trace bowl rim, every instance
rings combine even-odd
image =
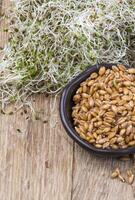
[[[87,142],[86,140],[82,139],[72,126],[71,123],[72,125],[71,121],[70,124],[68,118],[66,111],[66,106],[68,93],[70,93],[71,88],[74,87],[75,84],[79,84],[87,78],[91,73],[95,72],[95,70],[102,66],[104,66],[107,68],[108,68],[114,65],[119,65],[115,63],[99,63],[101,64],[97,64],[89,66],[87,69],[78,75],[69,82],[63,90],[61,95],[59,108],[60,116],[62,123],[68,135],[76,142],[81,146],[86,149],[86,150],[91,151],[97,154],[104,155],[120,156],[128,154],[132,154],[135,153],[135,147],[130,147],[123,149],[116,149],[118,150],[112,149],[107,149],[97,148],[93,145]],[[130,68],[130,66],[124,65],[125,67]]]

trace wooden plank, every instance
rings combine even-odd
[[[38,181],[40,182],[35,182],[33,185],[33,190],[37,190],[35,189],[38,188],[39,192],[36,192],[37,197],[36,195],[35,199],[42,199],[40,195],[44,194],[44,198],[43,199],[61,199],[64,197],[60,194],[65,194],[65,199],[70,199],[71,184],[72,162],[72,147],[70,144],[70,140],[63,135],[61,134],[63,130],[60,123],[59,124],[58,115],[58,106],[56,106],[54,110],[53,109],[54,115],[51,111],[50,107],[52,107],[52,103],[49,102],[49,100],[45,103],[44,98],[40,98],[40,101],[38,98],[37,108],[39,111],[39,105],[46,103],[42,106],[42,110],[44,107],[46,113],[45,120],[49,120],[48,123],[44,124],[38,120],[37,124],[33,123],[33,121],[32,120],[28,131],[32,132],[31,137],[31,141],[29,144],[28,148],[31,153],[33,158],[35,158],[33,162],[35,162],[36,165],[36,154],[38,154],[39,163],[38,161],[39,166],[37,166],[37,173],[35,174],[38,174],[40,168],[40,174],[44,173],[43,178],[44,179],[39,178]],[[51,127],[51,122],[57,120],[58,120],[58,123],[56,123],[55,127]],[[64,182],[66,181],[67,179],[67,190],[66,190]],[[67,146],[66,150],[62,147]],[[32,179],[31,182],[33,182]],[[37,144],[36,146],[34,145]],[[65,158],[66,155],[66,160]]]
[[[1,20],[1,16],[0,19],[0,47],[4,47],[7,42],[8,38],[8,34],[9,33],[5,32],[6,27],[7,29],[7,20]],[[0,0],[0,14],[4,14],[3,13],[7,14],[9,10],[10,2],[10,0]]]
[[[0,199],[5,200],[20,200],[24,199],[31,200],[43,199],[48,200],[52,199],[61,200],[65,199],[70,200],[71,199],[72,179],[72,172],[73,148],[72,141],[66,135],[61,124],[59,119],[58,106],[58,101],[53,111],[52,108],[52,102],[49,98],[45,98],[41,95],[36,98],[35,109],[41,112],[42,119],[48,121],[45,123],[39,120],[26,120],[26,116],[20,114],[20,112],[12,116],[0,116],[0,150],[1,154],[0,165],[0,174],[1,172],[0,181]],[[20,129],[20,132],[16,131]]]
[[[73,172],[73,196],[72,200],[108,200],[131,200],[135,199],[134,192],[134,190],[131,185],[126,184],[121,182],[118,180],[112,180],[110,177],[113,168],[119,167],[124,174],[127,169],[133,168],[133,163],[130,161],[126,161],[126,162],[115,159],[99,157],[89,153],[82,149],[76,144],[75,147],[74,155]]]
[[[31,188],[30,194],[32,195],[34,193],[34,199],[58,199],[62,200],[65,199],[70,200],[72,183],[71,174],[72,176],[72,150],[73,152],[72,142],[65,134],[62,126],[59,119],[58,106],[57,101],[53,110],[53,102],[49,98],[47,99],[42,96],[39,96],[35,104],[35,109],[41,112],[42,119],[47,120],[45,124],[39,120],[40,121],[30,121],[29,126],[29,134],[28,138],[30,140],[28,144],[27,150],[31,156],[32,160],[30,161],[32,162],[29,166],[29,172],[26,178],[32,183]],[[33,196],[30,196],[29,197],[31,200]],[[26,197],[21,198],[25,199]]]

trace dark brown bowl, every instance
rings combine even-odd
[[[99,64],[91,66],[86,70],[80,74],[67,84],[62,93],[60,103],[60,114],[61,120],[66,131],[69,136],[81,146],[85,149],[91,152],[91,151],[99,155],[117,156],[122,156],[127,154],[131,154],[135,153],[135,147],[131,147],[124,149],[112,150],[114,149],[101,149],[97,148],[89,143],[85,140],[81,138],[75,130],[74,128],[73,121],[71,116],[72,110],[72,108],[74,104],[72,99],[76,91],[79,87],[80,83],[87,79],[93,72],[97,72],[99,69],[99,67],[104,66],[107,68],[111,69],[112,65],[117,65],[113,63],[108,64],[104,63],[100,63],[102,64]],[[129,66],[125,66],[128,68],[129,68]]]

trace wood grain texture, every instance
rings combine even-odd
[[[61,200],[65,199],[70,200],[71,198],[72,179],[72,175],[73,145],[71,140],[66,135],[60,122],[59,118],[58,109],[58,105],[52,111],[52,100],[41,95],[36,98],[36,102],[34,106],[35,110],[39,111],[42,118],[46,123],[40,120],[34,120],[30,119],[26,120],[27,114],[22,116],[20,112],[14,115],[10,116],[1,116],[0,135],[0,150],[1,154],[0,165],[0,170],[1,174],[0,179],[0,200],[43,200],[57,199]],[[19,128],[20,132],[17,131]]]
[[[125,173],[126,169],[131,168],[133,165],[132,161],[123,162],[116,159],[105,158],[96,156],[91,154],[91,155],[87,152],[83,150],[77,145],[75,144],[74,156],[73,185],[73,200],[82,200],[80,199],[89,200],[129,200],[127,199],[133,200],[134,198],[133,194],[133,190],[131,186],[123,183],[118,180],[113,180],[109,178],[113,168],[114,169],[118,166],[121,170],[121,172]]]
[[[29,116],[29,113],[21,115],[22,110],[13,115],[0,115],[0,200],[115,200],[131,200],[135,199],[134,195],[135,185],[131,186],[120,182],[119,180],[110,180],[110,174],[112,169],[118,166],[124,171],[133,166],[133,162],[123,162],[118,160],[99,157],[96,156],[87,152],[81,148],[70,139],[65,132],[60,121],[58,108],[59,106],[59,98],[56,99],[52,98],[48,98],[43,95],[41,95],[32,98],[33,106],[39,113],[42,120],[25,119]],[[3,20],[0,24],[0,46],[4,46],[7,41],[8,36],[3,31],[7,24]],[[6,12],[9,7],[9,0],[3,0],[2,5],[3,11]]]

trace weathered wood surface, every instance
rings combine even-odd
[[[47,121],[44,123],[39,120],[26,119],[28,114],[21,115],[21,111],[13,115],[0,115],[0,200],[115,200],[131,200],[135,199],[134,195],[135,183],[132,187],[117,180],[110,180],[110,174],[112,169],[118,166],[124,171],[134,165],[131,161],[123,162],[118,160],[98,157],[85,151],[72,141],[66,134],[60,121],[58,107],[59,99],[56,100],[56,105],[54,99],[48,98],[43,95],[39,95],[33,103],[35,109],[39,111],[42,119]],[[7,41],[7,35],[3,31],[6,25],[3,21],[0,25],[0,46],[3,46]],[[9,8],[9,0],[3,0],[2,5],[3,10]],[[21,132],[17,131],[18,128]]]

